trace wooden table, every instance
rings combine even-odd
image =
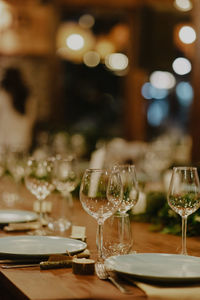
[[[99,280],[96,275],[86,276],[74,275],[71,269],[41,270],[37,267],[22,269],[0,269],[0,300],[21,299],[40,300],[71,299],[143,299],[147,299],[145,293],[137,287],[129,285],[133,293],[132,295],[124,295],[117,290],[110,282]],[[181,238],[176,236],[151,232],[149,230],[149,224],[139,223],[132,223],[133,237],[134,241],[133,250],[140,252],[169,253],[178,253],[181,245]],[[86,226],[87,241],[88,247],[91,252],[91,257],[96,257],[96,251],[95,239],[96,231],[96,224],[95,220],[84,212],[78,200],[74,200],[74,212],[73,221],[75,225]],[[188,238],[187,243],[189,254],[193,255],[200,256],[200,237]],[[31,208],[33,199],[22,186],[22,190],[27,200],[22,203],[22,207]],[[14,235],[6,233],[1,229],[0,237]]]

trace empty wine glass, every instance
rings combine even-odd
[[[119,172],[121,179],[123,189],[122,200],[122,201],[118,209],[117,213],[121,215],[121,218],[118,218],[118,222],[122,222],[120,223],[118,228],[119,230],[119,236],[121,240],[120,243],[123,245],[125,239],[127,234],[126,231],[126,227],[125,220],[130,217],[126,213],[135,206],[138,200],[139,196],[139,187],[136,175],[136,171],[135,166],[136,165],[128,164],[117,165],[113,167],[113,169]],[[130,230],[131,232],[131,228],[130,226]]]
[[[48,224],[49,229],[53,231],[57,231],[62,233],[71,227],[71,221],[66,216],[68,209],[68,216],[72,212],[73,204],[72,192],[76,187],[78,183],[78,178],[75,159],[71,156],[66,157],[56,156],[53,162],[53,172],[52,177],[53,183],[56,189],[61,193],[61,197],[57,199],[57,204],[60,208],[58,214],[59,215],[56,219],[51,217]]]
[[[98,253],[98,262],[103,262],[103,255],[102,251],[103,243],[103,225],[105,220],[117,211],[122,199],[122,186],[120,176],[118,172],[105,169],[87,169],[84,173],[81,183],[80,192],[80,200],[83,207],[86,212],[97,220],[98,225],[97,230],[97,234],[96,238]]]
[[[39,213],[40,229],[35,231],[36,236],[37,235],[45,235],[46,231],[42,228],[43,224],[43,218],[42,203],[45,198],[53,191],[54,187],[52,183],[52,160],[50,159],[38,160],[33,158],[29,158],[27,162],[27,167],[25,173],[25,184],[28,190],[37,198],[39,205]]]
[[[186,242],[187,221],[187,217],[191,214],[195,212],[200,206],[200,192],[199,179],[197,171],[197,168],[193,167],[174,167],[173,170],[169,188],[168,195],[168,202],[170,207],[177,213],[182,217],[182,250],[180,254],[187,255]]]
[[[13,180],[12,185],[14,188],[13,190],[9,190],[9,192],[4,193],[3,197],[4,203],[5,201],[8,206],[12,206],[19,203],[23,201],[22,197],[20,194],[20,186],[24,178],[25,173],[25,169],[27,158],[27,153],[17,148],[14,148],[9,150],[7,153],[6,160],[7,169],[12,177]]]
[[[126,212],[135,206],[138,200],[139,196],[139,188],[137,179],[136,174],[135,166],[127,164],[128,165],[117,165],[112,168],[117,171],[118,171],[121,177],[122,184],[123,188],[123,194],[122,201],[119,207],[118,212],[122,214],[126,214]]]

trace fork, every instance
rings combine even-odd
[[[106,269],[105,264],[101,262],[97,262],[95,265],[95,270],[97,275],[99,279],[104,280],[108,279],[109,280],[123,293],[126,294],[132,294],[132,292],[123,286],[117,281],[116,277],[112,271]]]

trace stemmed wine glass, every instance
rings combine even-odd
[[[52,160],[50,159],[39,159],[29,158],[27,162],[27,166],[25,172],[25,184],[28,190],[37,198],[39,205],[39,215],[40,229],[35,231],[34,234],[39,235],[45,235],[46,231],[42,228],[43,224],[43,218],[42,203],[45,198],[53,191],[54,187],[52,183]]]
[[[122,187],[120,175],[117,171],[113,171],[106,169],[86,169],[83,175],[81,183],[80,192],[80,200],[83,207],[86,212],[97,220],[98,225],[97,230],[97,234],[96,238],[98,253],[98,263],[103,263],[103,255],[102,251],[103,243],[103,225],[105,220],[117,211],[122,199]]]
[[[26,162],[27,160],[27,153],[17,148],[18,149],[12,148],[14,149],[9,149],[8,153],[7,151],[6,162],[7,170],[8,170],[12,177],[14,182],[14,190],[13,192],[9,191],[9,193],[7,192],[9,196],[4,198],[6,203],[10,206],[18,203],[22,201],[23,200],[20,194],[20,185],[23,179],[24,179]]]
[[[48,227],[52,230],[57,230],[57,229],[62,232],[66,230],[71,226],[71,222],[66,216],[66,210],[68,206],[68,210],[69,209],[73,207],[73,199],[71,194],[74,190],[76,187],[78,183],[78,173],[76,169],[76,163],[75,159],[71,156],[64,157],[58,156],[54,158],[53,163],[53,168],[52,181],[56,189],[60,192],[62,197],[60,200],[60,206],[61,208],[59,212],[59,216],[57,220],[50,220]]]
[[[123,188],[123,194],[122,201],[118,209],[118,213],[126,215],[124,214],[128,213],[126,212],[135,206],[138,200],[139,196],[139,187],[136,175],[136,170],[134,165],[126,164],[124,165],[117,165],[113,167],[113,171],[114,170],[118,171],[121,177],[122,184]]]
[[[126,244],[127,227],[126,225],[128,221],[126,220],[129,219],[129,214],[126,213],[135,206],[138,201],[139,195],[139,187],[137,179],[135,165],[131,164],[120,164],[122,165],[117,165],[113,166],[113,169],[119,172],[121,179],[123,189],[122,200],[122,201],[118,209],[117,213],[119,216],[115,218],[116,219],[118,219],[118,231],[121,248],[123,248],[123,244],[125,249],[127,249]],[[114,220],[114,215],[109,219],[111,225]],[[119,250],[119,255],[121,251],[122,250]],[[131,228],[130,226],[130,230],[131,232]]]
[[[200,206],[200,190],[199,179],[197,171],[197,168],[193,167],[174,167],[173,170],[167,197],[169,206],[177,213],[182,217],[182,250],[180,254],[187,255],[186,242],[187,221],[187,217],[191,214],[195,212]]]

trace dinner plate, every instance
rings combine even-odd
[[[159,282],[187,282],[200,281],[200,257],[189,256],[174,254],[150,253],[139,253],[137,254],[132,254],[116,256],[112,256],[105,261],[107,267],[111,268],[117,272],[125,274],[130,275],[137,279],[149,280]]]
[[[86,248],[86,243],[81,241],[68,238],[53,236],[22,236],[18,236],[4,237],[0,238],[0,255],[7,255],[40,256],[48,256],[52,254],[66,254],[68,250],[72,254],[82,251]]]
[[[4,209],[0,210],[0,224],[16,223],[19,222],[27,222],[36,220],[38,217],[39,216],[35,213],[31,211],[23,210],[17,210],[7,209]]]

